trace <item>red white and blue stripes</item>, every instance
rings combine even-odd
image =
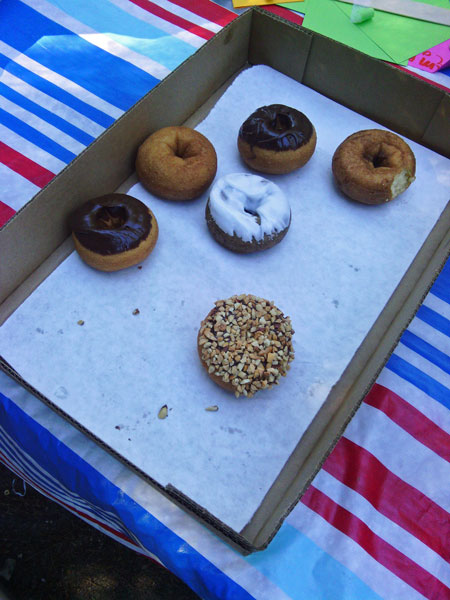
[[[246,600],[253,597],[239,586],[175,533],[144,509],[52,434],[36,422],[7,397],[0,393],[0,460],[15,473],[46,496],[110,537],[140,553],[164,565],[184,579],[203,598],[219,598],[226,597]],[[85,440],[86,450],[95,452],[95,448],[89,440]],[[220,590],[226,590],[227,596],[220,596]],[[5,376],[0,373],[0,380]],[[214,590],[219,590],[218,596]]]
[[[450,596],[450,381],[450,265],[447,264],[366,399],[302,500],[302,504],[357,544],[356,554],[363,552],[364,558],[371,557],[387,571],[375,581],[366,560],[361,562],[363,578],[384,598],[445,598]],[[328,551],[340,553],[340,535],[322,540]],[[309,524],[301,525],[309,532]],[[408,586],[399,585],[399,579]]]
[[[116,540],[167,566],[205,599],[309,600],[450,599],[450,266],[448,262],[361,407],[298,505],[290,514],[267,550],[243,558],[57,415],[0,372],[0,460],[36,489]],[[97,0],[1,0],[0,7],[0,171],[3,193],[0,203],[0,226],[136,101],[232,19],[235,15],[208,0]],[[268,10],[299,22],[302,17],[276,5]],[[445,89],[450,73],[441,72],[437,83]]]
[[[151,2],[147,0],[100,0],[93,3],[75,0],[3,0],[0,5],[0,162],[4,194],[0,207],[0,225],[5,222],[55,175],[130,107],[234,17],[232,13],[208,1],[184,2]]]

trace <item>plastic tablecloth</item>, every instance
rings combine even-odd
[[[450,599],[450,263],[446,264],[377,380],[325,464],[266,550],[243,557],[4,374],[0,372],[0,460],[37,490],[119,542],[157,560],[186,582],[202,599],[314,600]],[[95,0],[1,0],[0,5],[0,167],[1,180],[0,224],[4,223],[116,119],[205,42],[237,15],[210,0]],[[299,23],[301,16],[275,5],[266,9]],[[438,86],[449,88],[449,70],[430,76]]]

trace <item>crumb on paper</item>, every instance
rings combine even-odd
[[[83,326],[85,323],[85,321],[81,319],[77,321],[77,324],[81,326]]]
[[[161,419],[165,419],[168,415],[168,407],[167,405],[163,405],[160,409],[158,413],[158,418]]]

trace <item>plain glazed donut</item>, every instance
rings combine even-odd
[[[196,130],[182,126],[173,126],[163,128],[149,136],[139,147],[136,160],[136,169],[138,177],[144,186],[153,194],[162,198],[175,201],[192,200],[201,195],[211,184],[215,176],[217,168],[217,157],[214,147],[208,139]]]
[[[110,194],[87,201],[70,215],[69,223],[76,250],[82,259],[90,266],[103,271],[115,271],[129,267],[141,262],[152,252],[158,237],[158,226],[155,216],[147,206],[136,198],[123,194]]]
[[[251,114],[241,126],[238,137],[238,149],[243,160],[250,167],[260,172],[272,174],[285,174],[304,166],[311,157],[315,149],[317,139],[315,128],[309,119],[301,112],[293,108],[278,104],[261,107]]]
[[[390,201],[408,188],[415,178],[415,158],[413,152],[405,141],[396,134],[385,130],[372,129],[357,132],[346,138],[335,151],[332,161],[332,171],[338,186],[342,192],[355,201],[367,204],[380,204]]]
[[[290,318],[286,316],[271,302],[252,295],[240,295],[215,302],[215,306],[201,323],[197,340],[197,349],[201,363],[212,380],[223,389],[233,392],[237,398],[242,394],[250,397],[260,390],[270,388],[279,383],[281,377],[286,375],[294,356],[292,341],[293,331]]]
[[[205,216],[209,231],[218,243],[231,250],[241,253],[248,253],[269,248],[280,242],[287,233],[291,219],[291,209],[283,192],[276,184],[260,176],[247,173],[234,173],[224,176],[216,181],[211,189],[206,208]]]

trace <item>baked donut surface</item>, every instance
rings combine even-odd
[[[306,115],[296,109],[279,104],[274,104],[259,108],[248,117],[241,126],[238,135],[238,149],[242,158],[247,165],[260,172],[272,174],[283,174],[288,173],[305,165],[314,153],[317,139],[315,128]]]
[[[165,199],[174,201],[193,200],[202,194],[211,184],[215,176],[217,168],[217,157],[214,147],[206,137],[194,129],[182,126],[171,126],[160,129],[148,137],[139,147],[136,160],[136,170],[138,177],[144,186],[153,194]]]
[[[134,197],[124,194],[112,193],[87,201],[72,213],[69,219],[69,224],[77,252],[84,261],[92,267],[104,271],[116,271],[142,262],[152,252],[158,237],[158,226],[156,218],[150,209],[143,203]]]
[[[401,137],[387,130],[371,129],[357,132],[346,138],[337,148],[332,158],[332,171],[338,186],[344,194],[356,201],[367,204],[380,204],[390,201],[408,188],[415,178],[416,163],[414,154],[408,145]]]
[[[211,189],[205,212],[206,221],[209,231],[218,243],[231,250],[240,253],[248,253],[273,247],[282,240],[288,231],[291,220],[291,211],[288,201],[279,186],[261,176],[247,173],[233,173],[226,175],[215,182]]]
[[[293,331],[290,318],[285,316],[272,302],[253,295],[242,294],[233,296],[225,300],[219,300],[201,323],[197,340],[197,347],[200,360],[211,379],[222,388],[234,393],[237,398],[241,395],[250,397],[260,390],[269,389],[279,384],[280,378],[286,375],[294,356],[292,341]]]

